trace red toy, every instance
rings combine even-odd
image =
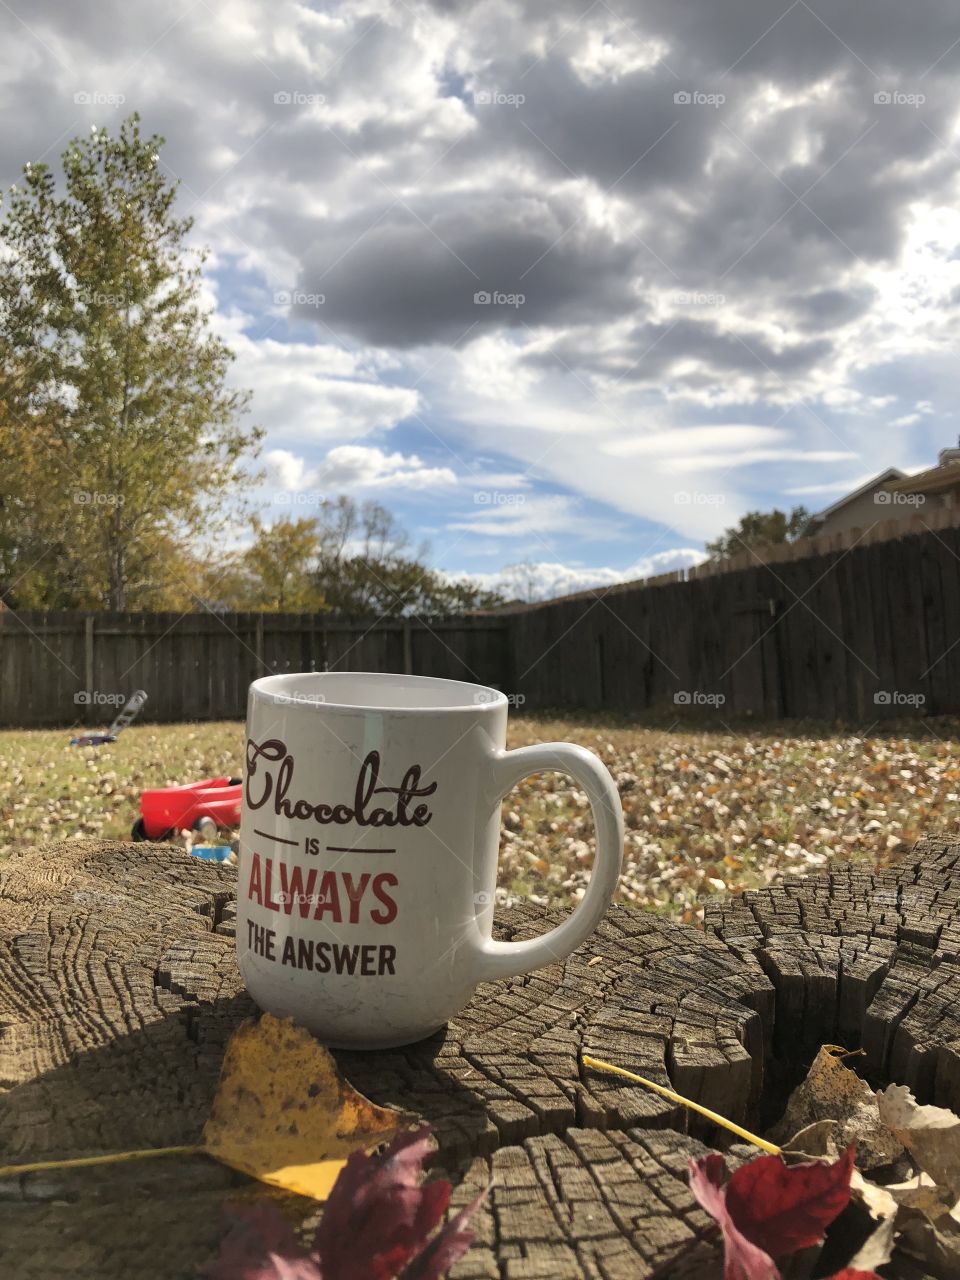
[[[220,827],[237,827],[240,820],[242,781],[238,778],[221,777],[193,783],[142,791],[140,798],[141,816],[133,826],[131,834],[134,841],[163,841],[168,839],[178,830],[185,828],[198,828],[202,818],[209,817]]]

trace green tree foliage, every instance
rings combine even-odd
[[[251,521],[254,536],[249,548],[215,560],[201,572],[200,600],[207,607],[215,609],[306,612],[320,611],[365,618],[409,616],[442,617],[503,604],[501,596],[453,579],[425,565],[426,547],[411,549],[407,534],[389,511],[375,502],[357,503],[345,495],[321,502],[318,517],[278,520],[269,526],[256,517]]]
[[[315,571],[320,545],[318,522],[308,518],[278,520],[268,526],[256,515],[251,522],[254,538],[247,550],[214,559],[201,575],[198,593],[203,604],[208,608],[272,612],[315,612],[325,609],[323,598],[315,584]]]
[[[0,233],[0,583],[15,605],[57,608],[158,608],[188,603],[196,567],[191,550],[199,534],[210,535],[227,517],[236,518],[240,463],[256,449],[259,431],[240,425],[249,394],[227,387],[231,352],[213,332],[201,296],[203,255],[186,247],[193,220],[175,216],[176,184],[165,177],[158,162],[162,138],[144,137],[134,114],[113,138],[103,128],[71,143],[63,154],[61,184],[46,165],[26,165],[23,185],[11,189]]]
[[[738,525],[727,529],[715,541],[706,543],[706,550],[710,559],[719,560],[728,558],[748,550],[758,551],[776,545],[793,541],[808,534],[811,516],[803,506],[797,506],[788,515],[778,509],[768,512],[748,512],[741,519]]]
[[[320,548],[314,581],[329,609],[339,614],[366,617],[403,616],[442,617],[503,604],[502,596],[456,580],[426,566],[427,547],[410,548],[408,536],[389,511],[373,501],[359,504],[344,496],[322,503],[319,518]]]

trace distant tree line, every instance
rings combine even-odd
[[[320,610],[355,616],[447,616],[503,603],[499,594],[451,578],[426,566],[426,545],[412,551],[408,536],[388,510],[374,502],[357,503],[344,495],[319,502],[317,516],[279,520],[266,527],[256,515],[252,521],[255,536],[251,547],[220,559],[209,572],[201,588],[206,608],[298,612]]]
[[[775,509],[770,512],[748,512],[741,519],[738,524],[725,530],[716,540],[706,543],[705,549],[710,560],[721,560],[729,558],[748,550],[758,552],[764,549],[808,536],[814,531],[810,514],[803,506],[797,506],[788,513]]]

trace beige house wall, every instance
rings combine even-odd
[[[912,503],[895,502],[886,487],[889,481],[876,486],[840,508],[815,525],[815,536],[837,534],[855,528],[865,529],[879,520],[890,520],[914,515],[918,508]],[[879,492],[886,492],[892,500],[885,503],[876,502],[875,495]]]

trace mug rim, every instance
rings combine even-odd
[[[357,671],[307,671],[274,674],[257,678],[250,685],[249,694],[276,706],[311,708],[317,711],[371,712],[385,714],[435,714],[455,711],[480,713],[508,706],[508,698],[502,691],[474,682],[467,682],[447,678],[400,673]],[[285,692],[282,686],[307,679],[337,682],[359,679],[374,685],[400,683],[408,687],[429,688],[452,691],[473,691],[475,700],[478,693],[486,695],[482,700],[452,701],[438,705],[414,705],[385,702],[379,703],[368,702],[334,701],[326,697],[321,701],[311,699],[300,691],[300,696],[294,696],[294,691]]]

